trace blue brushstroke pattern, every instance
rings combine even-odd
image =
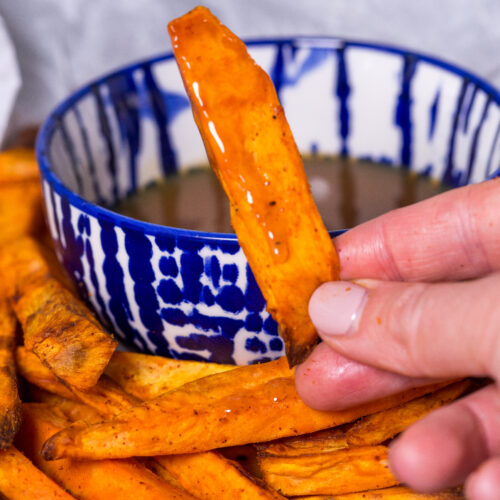
[[[129,72],[123,74],[119,74],[109,79],[106,83],[108,87],[111,104],[116,116],[122,145],[126,143],[130,156],[128,193],[134,192],[137,188],[137,158],[139,153],[140,143],[140,114],[139,116],[137,89],[133,77]]]
[[[83,234],[88,231],[88,237],[85,242],[84,247],[85,254],[87,258],[89,265],[90,282],[92,283],[94,300],[96,301],[100,310],[102,320],[104,324],[107,328],[112,328],[112,323],[106,310],[106,306],[103,299],[99,289],[99,285],[97,277],[96,268],[92,249],[91,244],[88,238],[91,236],[90,231],[90,224],[88,224],[88,217],[87,219],[87,224],[88,228]],[[81,218],[86,216],[81,215]]]
[[[469,121],[471,113],[478,90],[478,86],[474,84],[472,92],[470,94],[469,100],[467,105],[464,111],[463,122],[463,133],[466,134],[468,129]]]
[[[283,79],[284,60],[283,51],[284,44],[282,43],[277,44],[276,57],[273,65],[270,72],[270,76],[273,82],[276,92],[279,97]]]
[[[106,163],[108,174],[111,180],[112,188],[112,197],[111,204],[115,203],[118,199],[118,187],[116,167],[116,156],[113,143],[112,133],[105,107],[105,103],[98,86],[94,85],[89,89],[94,97],[96,106],[99,124],[99,129],[106,147],[107,153],[107,163]]]
[[[71,220],[71,206],[66,198],[61,198],[61,205],[62,217],[60,231],[64,233],[65,243],[65,247],[60,246],[60,253],[63,257],[63,265],[69,272],[73,276],[78,280],[79,289],[82,294],[84,299],[88,302],[88,291],[83,283],[83,266],[82,261],[84,253],[84,248],[82,236],[82,232],[78,229],[79,233],[75,234]]]
[[[461,185],[469,183],[472,172],[477,150],[477,147],[481,131],[487,115],[489,107],[492,101],[491,95],[490,97],[489,95],[484,105],[482,114],[478,124],[473,134],[473,135],[469,152],[468,165],[466,171],[462,176]]]
[[[492,173],[496,171],[500,166],[493,166],[493,170],[492,167],[492,162],[495,150],[498,144],[498,140],[500,136],[500,122],[499,124],[496,131],[490,152],[488,157],[487,168],[487,175],[488,177],[492,175]]]
[[[452,126],[450,131],[450,135],[447,155],[445,171],[442,178],[443,183],[448,184],[455,187],[460,185],[460,179],[461,175],[459,171],[456,175],[453,171],[454,171],[453,155],[455,147],[456,135],[464,100],[469,82],[469,78],[463,78],[462,84],[456,105],[455,112],[453,116]]]
[[[341,155],[346,156],[349,154],[347,139],[349,135],[349,114],[348,101],[350,93],[350,86],[348,76],[347,66],[345,56],[345,46],[337,49],[337,79],[335,93],[339,101],[339,115],[338,119],[339,123],[339,132],[341,140]]]
[[[164,175],[174,174],[177,170],[177,166],[176,155],[168,133],[168,129],[171,118],[170,118],[164,98],[154,78],[150,64],[145,64],[143,68],[144,72],[144,83],[148,93],[150,104],[156,124],[158,135],[158,143],[162,168]]]
[[[98,177],[94,160],[87,131],[78,106],[75,105],[73,109],[76,121],[78,125],[81,136],[88,168],[88,171],[94,194],[97,204],[103,204],[104,201],[101,192],[98,180]]]
[[[79,172],[78,165],[77,157],[74,148],[73,142],[67,131],[63,118],[58,118],[58,127],[61,133],[62,141],[65,150],[70,160],[70,167],[76,181],[76,192],[81,195],[83,191],[83,182]]]
[[[139,332],[135,331],[130,325],[132,318],[131,308],[127,296],[124,283],[125,277],[123,269],[117,258],[118,254],[118,241],[114,226],[111,222],[105,221],[101,221],[101,229],[100,242],[104,253],[103,272],[106,279],[106,289],[110,297],[108,306],[110,311],[119,330],[128,335],[132,334],[133,338],[146,348],[146,345]]]
[[[428,136],[428,140],[431,141],[433,137],[437,120],[439,110],[439,106],[441,94],[441,89],[437,90],[433,103],[430,109],[429,126]]]
[[[134,258],[129,260],[129,272],[134,284],[133,288],[134,292],[134,298],[137,304],[141,321],[148,331],[147,333],[148,337],[157,347],[161,352],[168,353],[169,349],[168,343],[163,336],[163,325],[161,319],[158,314],[160,307],[153,284],[155,280],[155,275],[151,260],[153,253],[153,247],[146,235],[128,229],[124,229],[125,235],[125,248],[128,255],[134,255]]]
[[[398,98],[396,109],[395,123],[400,127],[402,140],[400,158],[401,165],[405,168],[410,168],[412,157],[412,129],[411,108],[412,104],[411,93],[411,82],[415,73],[417,62],[417,57],[410,55],[405,55],[401,84],[401,92]]]

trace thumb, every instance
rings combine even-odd
[[[353,283],[343,282],[326,283],[317,289],[310,300],[309,313],[322,339],[337,352],[353,360],[388,371],[412,377],[437,377],[490,376],[498,380],[500,372],[500,310],[497,299],[500,288],[500,274],[494,274],[482,279],[465,282],[432,284],[383,282],[370,280]]]

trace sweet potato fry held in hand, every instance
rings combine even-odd
[[[54,277],[46,260],[41,245],[29,237],[25,237],[10,243],[0,250],[0,274],[3,280],[8,283],[7,290],[13,309],[23,328],[26,349],[32,350],[51,370],[60,379],[80,390],[85,390],[95,385],[114,351],[117,343],[101,326],[87,307],[68,290]]]
[[[336,251],[314,203],[300,156],[271,80],[249,55],[244,44],[204,7],[198,7],[182,17],[171,22],[169,28],[174,52],[211,165],[222,184],[230,202],[232,224],[273,317],[278,322],[285,345],[290,367],[300,363],[317,341],[317,335],[308,315],[308,301],[314,290],[323,282],[338,279],[338,260]]]

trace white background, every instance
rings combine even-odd
[[[182,14],[200,2],[190,0],[0,0],[0,13],[13,41],[19,62],[23,84],[14,107],[10,122],[10,132],[25,126],[40,123],[53,106],[74,89],[101,74],[129,62],[168,50],[171,45],[165,27],[169,20]],[[492,0],[299,0],[208,0],[203,2],[231,29],[242,38],[301,34],[314,35],[330,35],[395,44],[441,57],[474,71],[500,88],[500,0]]]

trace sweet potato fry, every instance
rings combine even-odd
[[[134,396],[139,400],[150,400],[168,391],[179,387],[183,384],[208,375],[234,369],[235,365],[227,365],[190,361],[180,361],[164,357],[128,352],[115,352],[112,357],[104,372],[106,376],[113,380],[128,394]],[[60,382],[50,370],[44,366],[37,357],[23,346],[19,346],[16,351],[16,358],[19,372],[29,381],[35,385],[62,396],[71,399],[75,398],[74,394]]]
[[[217,175],[230,201],[232,224],[262,292],[267,301],[267,308],[280,327],[280,334],[284,340],[290,367],[301,362],[316,342],[317,335],[307,312],[308,301],[313,291],[323,282],[338,279],[339,266],[337,254],[314,203],[300,155],[271,80],[249,55],[244,44],[204,7],[198,7],[170,23],[169,28],[173,49],[191,104],[195,120],[201,133],[210,163]]]
[[[10,446],[9,448],[0,452],[0,496],[12,500],[41,499],[39,500],[71,500],[74,498],[51,479],[33,465],[34,464],[14,447]]]
[[[265,499],[270,500],[284,500],[283,496],[271,490],[263,483],[252,477],[236,463],[228,460],[216,452],[205,452],[185,455],[175,455],[160,457],[156,457],[152,465],[154,471],[162,477],[167,470],[168,477],[172,475],[186,490],[197,494],[197,497],[203,500],[210,500],[214,499],[229,500],[236,498],[243,500]],[[197,485],[196,489],[192,488]]]
[[[206,499],[217,498],[221,500],[231,500],[242,495],[247,495],[241,498],[282,498],[257,484],[242,471],[236,464],[213,452],[207,452],[198,454],[158,457],[148,462],[149,467],[170,483],[173,479],[187,491],[200,498]],[[52,404],[72,421],[81,420],[87,423],[95,423],[101,420],[100,416],[110,418],[138,403],[136,399],[125,392],[110,379],[104,375],[93,388],[86,392],[74,390],[71,395],[86,404],[76,404],[60,397],[41,392],[34,392],[35,400]],[[139,365],[135,364],[136,356],[126,356],[125,360],[130,362],[127,366],[130,374],[136,376],[145,368],[151,367],[165,371],[168,380],[178,381],[184,376],[192,377],[196,373],[203,373],[203,370],[182,369],[179,377],[172,376],[172,366],[180,363],[170,359],[171,363],[151,363],[153,356],[139,355]],[[23,372],[29,371],[29,381],[48,389],[55,387],[59,395],[61,392],[56,380],[46,383],[44,377],[39,372],[44,369],[38,358],[21,347],[17,351],[24,367]],[[160,380],[153,392],[157,391],[158,387],[163,387],[164,381]],[[141,384],[132,386],[141,388],[144,379],[140,378]],[[211,482],[203,478],[208,475],[212,477]],[[121,353],[115,353],[114,358]],[[41,385],[41,379],[45,384]]]
[[[18,392],[14,358],[14,352],[16,339],[17,321],[6,301],[0,299],[0,411],[0,449],[6,449],[11,445],[14,437],[19,427],[21,418],[21,404]]]
[[[256,445],[258,451],[267,455],[282,456],[297,456],[306,454],[323,453],[329,452],[352,446],[365,446],[381,444],[397,435],[413,423],[434,409],[454,400],[464,393],[471,384],[470,380],[463,380],[395,407],[363,417],[352,424],[316,432],[316,433],[287,438],[270,443],[263,443]]]
[[[0,185],[15,182],[36,181],[40,184],[40,179],[38,166],[34,149],[15,148],[0,152]]]
[[[43,453],[45,458],[51,460],[63,457],[98,459],[190,453],[254,442],[266,441],[282,437],[315,431],[352,421],[358,418],[405,402],[442,386],[438,384],[417,388],[354,408],[336,412],[322,412],[311,409],[302,402],[295,389],[293,370],[288,368],[285,357],[275,361],[258,365],[239,367],[233,370],[209,376],[186,384],[155,399],[122,413],[115,419],[80,430],[66,429],[51,438],[44,446]]]
[[[115,352],[104,372],[126,391],[141,400],[150,400],[168,391],[175,389],[188,382],[210,375],[234,369],[236,366],[194,361],[183,361],[157,356],[127,352]]]
[[[392,438],[404,430],[412,424],[433,410],[438,408],[456,399],[466,391],[472,383],[468,380],[462,380],[417,399],[408,402],[397,407],[391,408],[375,414],[364,417],[347,430],[345,436],[349,446],[364,446],[378,444]]]
[[[259,443],[255,445],[258,453],[276,456],[276,457],[283,456],[289,457],[294,456],[301,456],[305,454],[326,453],[350,447],[346,437],[346,430],[353,424],[347,424],[319,431],[309,434],[305,434],[281,439],[268,443]]]
[[[43,214],[43,209],[41,189],[39,180],[29,181],[5,184],[0,184],[0,244],[4,244],[26,235],[39,236],[45,229]]]
[[[30,149],[14,149],[0,152],[0,228],[0,245],[28,234],[39,235],[45,227],[43,217],[42,197],[39,173],[34,151]]]
[[[51,370],[60,379],[80,390],[86,390],[94,385],[103,371],[118,343],[103,328],[85,305],[53,277],[40,245],[30,238],[25,237],[3,247],[0,253],[0,274],[5,281],[10,284],[8,291],[14,311],[23,328],[26,349],[33,351]]]
[[[74,399],[77,397],[61,382],[57,378],[40,360],[35,354],[28,350],[23,346],[18,346],[15,352],[16,362],[18,372],[30,383],[51,393],[56,394],[64,398],[70,399]]]
[[[247,444],[224,448],[217,450],[220,454],[229,460],[234,461],[241,465],[243,469],[253,476],[261,479],[260,472],[257,462],[257,450],[254,444]]]
[[[396,486],[394,487],[380,489],[342,495],[326,495],[299,497],[294,497],[294,500],[459,500],[464,498],[460,488],[431,494],[416,493],[403,486]]]
[[[153,473],[133,459],[116,461],[106,460],[100,462],[64,460],[56,462],[45,462],[40,455],[40,449],[44,441],[62,427],[68,425],[69,421],[54,413],[49,406],[43,404],[29,403],[23,406],[23,418],[22,431],[18,436],[19,447],[40,469],[74,495],[81,499],[106,500],[113,498],[128,498],[132,493],[134,500],[147,499],[193,499],[191,495],[171,485]]]
[[[110,418],[139,404],[140,400],[127,393],[111,379],[104,374],[95,385],[89,391],[82,391],[72,388],[72,391],[79,401],[88,405],[93,408],[106,418]]]
[[[387,447],[379,445],[371,447],[359,447],[331,452],[290,457],[279,457],[263,455],[258,458],[260,468],[265,482],[281,493],[287,496],[324,494],[331,495],[348,493],[370,489],[376,489],[395,485],[399,483],[389,469],[387,455]]]
[[[67,388],[46,368],[34,354],[22,347],[18,347],[16,351],[17,361],[20,373],[31,383],[42,389],[53,393],[63,398],[71,400],[75,399],[86,405],[103,417],[110,418],[140,403],[138,399],[127,393],[111,379],[105,375],[101,376],[98,382],[90,389],[86,391],[81,391],[73,387]]]
[[[83,403],[51,393],[30,384],[29,389],[29,401],[35,403],[43,403],[51,408],[54,413],[63,417],[71,422],[75,422],[82,421],[86,423],[97,423],[102,421],[102,415],[95,409]]]
[[[48,391],[70,399],[78,399],[101,411],[104,417],[114,415],[137,404],[143,400],[147,400],[196,379],[213,373],[217,373],[234,369],[234,365],[222,365],[218,364],[176,360],[157,356],[126,352],[115,352],[105,370],[104,375],[94,387],[87,391],[79,391],[73,388],[69,389],[57,379],[50,370],[43,365],[36,355],[29,351],[23,345],[16,348],[16,360],[19,371],[23,377],[33,384]],[[104,406],[98,408],[99,399]],[[113,403],[113,408],[108,407]]]

